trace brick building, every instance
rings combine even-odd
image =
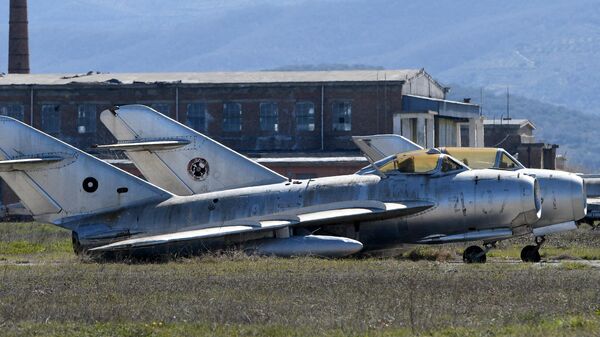
[[[485,136],[484,141],[486,147],[502,147],[515,156],[525,166],[531,168],[556,169],[557,165],[556,160],[556,150],[559,146],[555,144],[551,144],[536,142],[533,134],[535,127],[533,123],[526,119],[489,119],[484,121]]]
[[[106,74],[91,73],[80,75],[32,75],[8,74],[0,77],[0,113],[15,116],[25,122],[81,148],[89,150],[90,145],[112,140],[98,119],[99,112],[111,106],[136,103],[149,105],[237,150],[245,152],[334,151],[355,150],[349,141],[351,135],[399,132],[420,143],[434,142],[436,125],[442,130],[452,129],[449,137],[443,136],[436,145],[455,145],[457,141],[457,124],[472,121],[474,133],[478,116],[478,106],[445,100],[446,89],[433,79],[423,70],[392,70],[386,71],[279,72]]]

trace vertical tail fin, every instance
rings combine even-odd
[[[125,150],[128,156],[149,181],[178,195],[188,195],[228,189],[284,182],[286,178],[190,128],[146,106],[140,105],[127,105],[114,110],[106,110],[101,113],[100,118],[103,123],[115,137],[119,144],[99,146],[99,147]]]
[[[61,219],[109,211],[136,204],[170,198],[171,194],[79,150],[65,143],[12,118],[0,116],[0,176],[17,195],[37,220],[60,224]]]

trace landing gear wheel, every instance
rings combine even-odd
[[[466,249],[465,250],[463,254],[463,261],[466,263],[485,263],[486,261],[486,252],[481,247],[477,246],[471,246]]]
[[[523,262],[527,262],[536,263],[541,261],[541,257],[539,251],[539,246],[532,245],[528,245],[523,248],[521,252],[521,258]]]
[[[74,252],[76,255],[80,255],[85,252],[84,251],[84,250],[80,243],[77,233],[73,231],[72,234],[72,244]]]

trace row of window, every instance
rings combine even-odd
[[[260,104],[259,119],[260,131],[279,132],[279,117],[278,104],[274,102],[264,102]],[[208,117],[208,108],[206,103],[191,103],[187,105],[186,118],[186,125],[198,131],[204,132],[207,128]],[[223,104],[223,131],[230,132],[238,132],[242,130],[242,104],[237,102],[228,102]],[[313,102],[296,102],[295,107],[296,126],[298,131],[315,131],[315,110]],[[333,121],[332,125],[333,131],[351,131],[351,119],[352,109],[351,102],[339,101],[332,104]],[[50,134],[58,134],[61,128],[60,105],[54,104],[43,104],[41,112],[41,129]],[[96,132],[96,120],[97,108],[95,104],[82,104],[78,106],[77,125],[77,132],[81,134]],[[17,104],[0,104],[0,115],[6,115],[24,121],[24,106]],[[151,106],[158,111],[167,115],[170,113],[168,104],[155,104]]]
[[[238,132],[242,130],[242,117],[243,113],[241,103],[235,102],[228,102],[223,104],[223,130],[227,132]],[[278,104],[275,102],[264,102],[260,104],[259,117],[260,130],[264,131],[279,132],[279,119]],[[295,105],[296,126],[298,131],[315,131],[315,110],[313,102],[297,102]],[[332,108],[333,118],[333,122],[332,126],[334,131],[351,131],[351,102],[340,101],[333,103]],[[203,103],[191,103],[187,105],[187,112],[186,125],[198,131],[205,131],[207,127],[207,119],[208,111],[207,104]],[[160,112],[168,115],[170,113],[168,104],[156,104],[151,106]]]
[[[42,130],[50,134],[58,134],[60,130],[60,105],[52,104],[42,104],[41,119],[41,124]],[[78,133],[91,133],[96,132],[96,105],[92,104],[82,104],[78,106],[77,129]],[[24,122],[24,109],[23,105],[15,104],[0,104],[0,115],[8,116]]]
[[[229,102],[223,104],[223,130],[227,132],[238,132],[242,130],[242,107],[240,103],[234,102]],[[186,125],[199,131],[205,131],[207,126],[207,121],[208,109],[206,103],[191,103],[187,105]],[[262,131],[279,131],[278,108],[276,103],[270,102],[260,103],[259,123]],[[305,131],[314,131],[315,127],[314,105],[309,102],[300,102],[296,104],[296,117],[298,130]],[[163,114],[170,115],[169,104],[153,104],[152,107]]]

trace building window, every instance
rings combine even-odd
[[[8,116],[14,118],[23,122],[24,120],[24,109],[23,105],[17,104],[1,104],[0,107],[0,115]]]
[[[202,132],[206,131],[206,119],[207,109],[205,103],[192,103],[187,105],[187,114],[186,125],[191,128],[197,131]]]
[[[223,105],[223,130],[230,132],[238,132],[242,130],[242,114],[241,103],[229,102]]]
[[[333,115],[333,131],[351,131],[351,111],[352,109],[351,102],[334,102],[332,107]]]
[[[165,115],[169,115],[170,111],[170,105],[168,104],[152,104],[151,107],[155,110]]]
[[[80,134],[91,133],[96,132],[96,116],[97,110],[95,104],[83,104],[78,106],[77,132]]]
[[[260,113],[259,118],[261,131],[271,131],[278,132],[278,112],[277,103],[271,102],[260,103]]]
[[[302,131],[315,131],[315,121],[314,104],[311,102],[297,102],[295,107],[297,130]]]
[[[41,124],[42,131],[49,134],[54,135],[58,135],[60,132],[60,105],[52,104],[46,104],[42,105]]]

